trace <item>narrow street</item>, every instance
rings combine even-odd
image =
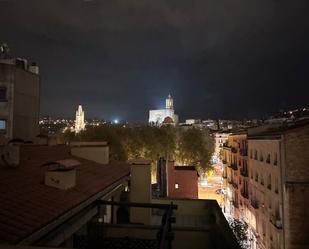
[[[199,199],[212,199],[217,200],[217,201],[221,208],[222,207],[223,197],[224,196],[222,192],[220,193],[216,193],[216,190],[222,189],[222,182],[221,184],[222,178],[222,174],[221,170],[216,170],[214,175],[209,179],[208,178],[207,185],[202,187],[200,181],[198,186],[199,190],[199,194],[198,192]],[[215,167],[218,168],[220,167]]]

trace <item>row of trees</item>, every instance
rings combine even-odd
[[[137,158],[146,158],[151,160],[155,163],[159,157],[164,157],[175,161],[179,164],[196,166],[201,173],[206,173],[211,171],[210,161],[213,150],[213,145],[209,135],[208,131],[194,128],[185,129],[177,127],[169,126],[155,127],[146,125],[134,126],[118,126],[105,124],[95,127],[89,127],[84,131],[76,135],[72,132],[68,131],[58,136],[65,143],[73,141],[108,141],[110,146],[110,156],[111,160],[117,160],[124,161]]]

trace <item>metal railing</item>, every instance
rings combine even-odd
[[[170,249],[172,248],[172,241],[174,237],[172,230],[172,223],[176,223],[176,219],[173,216],[173,210],[177,209],[177,205],[174,205],[172,201],[170,204],[145,203],[123,202],[108,201],[102,200],[97,200],[94,204],[98,206],[99,212],[102,206],[111,206],[111,210],[114,210],[114,206],[119,206],[119,208],[146,208],[163,210],[161,211],[162,217],[160,226],[152,226],[136,223],[132,223],[129,221],[119,224],[114,224],[113,219],[110,224],[97,221],[92,221],[91,228],[86,236],[78,238],[79,240],[83,239],[83,241],[78,244],[77,248],[86,249],[92,249],[93,247],[112,248],[123,245],[130,246],[131,249],[138,248]],[[107,229],[124,229],[128,230],[129,229],[145,229],[157,231],[156,236],[150,239],[143,239],[127,237],[120,238],[106,237],[106,233]]]

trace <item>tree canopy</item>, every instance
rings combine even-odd
[[[195,128],[190,128],[184,129],[180,127],[167,126],[157,127],[145,125],[133,126],[111,125],[106,124],[95,127],[90,127],[76,135],[72,132],[68,131],[59,135],[59,139],[63,142],[78,141],[108,141],[110,148],[110,156],[111,160],[117,160],[124,161],[137,158],[146,158],[151,160],[155,163],[160,156],[171,160],[175,160],[176,164],[181,165],[191,165],[196,166],[198,170],[205,172],[210,168],[210,160],[213,150],[212,143],[208,131]]]

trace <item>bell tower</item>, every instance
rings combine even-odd
[[[169,93],[167,100],[166,98],[166,109],[173,109],[173,99]]]

